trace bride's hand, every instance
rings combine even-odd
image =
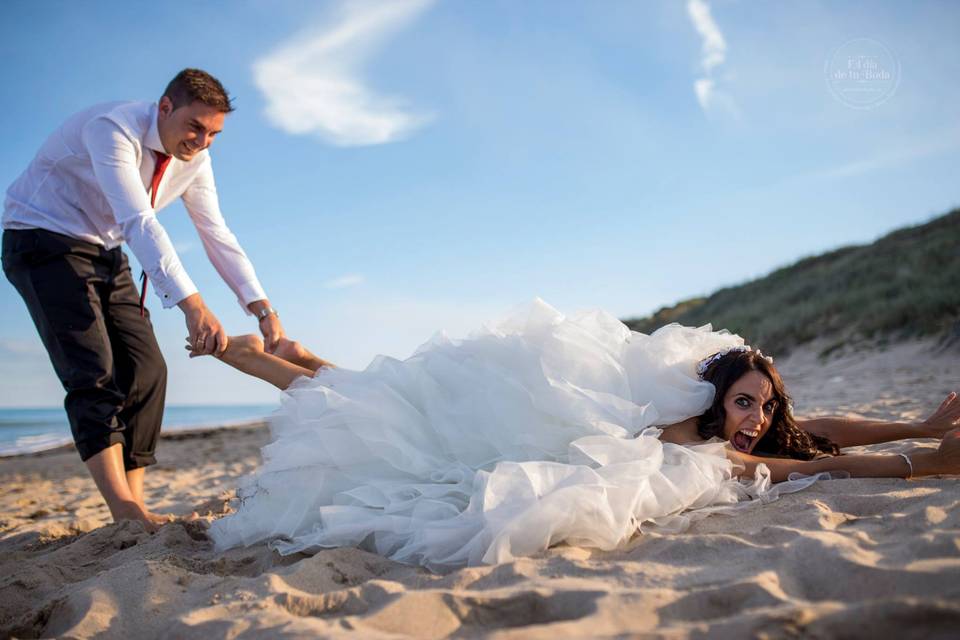
[[[930,415],[927,419],[920,423],[920,427],[926,437],[943,438],[947,432],[949,432],[960,424],[960,400],[955,392],[951,392],[945,399],[934,413]]]

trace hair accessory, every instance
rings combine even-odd
[[[757,355],[772,365],[773,363],[773,358],[769,356],[764,356],[759,349],[755,350],[747,345],[736,345],[720,351],[700,361],[697,366],[697,371],[698,377],[702,380],[708,368],[715,362],[724,356],[730,353],[756,351]]]

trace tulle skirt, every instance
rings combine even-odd
[[[721,440],[688,447],[659,441],[660,425],[669,425],[703,413],[713,400],[714,386],[697,379],[696,362],[743,339],[724,331],[669,325],[649,335],[633,332],[611,315],[599,311],[565,316],[538,299],[495,324],[454,342],[440,333],[404,361],[378,356],[363,372],[334,368],[294,382],[271,422],[272,442],[264,448],[262,468],[239,486],[235,512],[211,524],[210,534],[218,550],[265,541],[283,554],[349,545],[360,546],[402,562],[420,564],[437,571],[473,564],[501,562],[563,542],[603,549],[617,548],[645,526],[678,532],[707,513],[729,510],[742,501],[765,502],[809,484],[815,477],[772,486],[763,464],[752,481],[738,481]]]

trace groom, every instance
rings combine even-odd
[[[169,83],[158,103],[116,102],[96,105],[70,117],[47,139],[27,168],[8,189],[3,216],[2,264],[5,275],[23,297],[56,372],[66,390],[65,407],[77,449],[116,520],[134,519],[154,531],[165,518],[147,510],[142,496],[145,467],[152,464],[164,408],[166,368],[143,300],[150,280],[164,308],[179,307],[184,314],[193,353],[221,355],[228,345],[225,331],[188,276],[155,213],[175,199],[181,197],[212,263],[246,310],[257,318],[267,351],[272,352],[284,334],[276,311],[272,308],[247,257],[220,212],[208,148],[223,128],[226,115],[234,109],[221,83],[203,70],[184,69]],[[120,245],[125,240],[144,270],[139,294]]]

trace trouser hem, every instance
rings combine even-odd
[[[89,439],[81,440],[75,440],[75,444],[82,461],[85,462],[94,456],[111,447],[117,444],[124,445],[126,440],[121,432],[115,432],[110,434],[106,440],[100,439],[93,441]]]

